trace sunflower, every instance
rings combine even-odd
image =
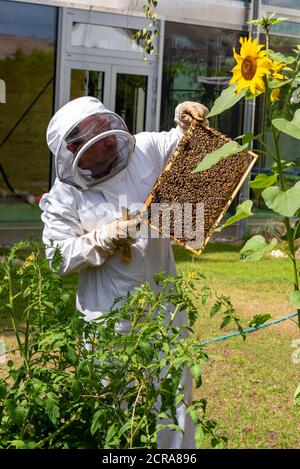
[[[279,72],[285,65],[286,64],[275,60],[272,60],[271,63],[271,69],[270,67],[272,77],[278,80],[281,80],[285,77]]]
[[[270,98],[272,103],[276,103],[275,102],[280,100],[280,95],[281,93],[280,88],[274,88],[271,93],[271,94]]]
[[[259,94],[265,91],[265,85],[263,77],[270,74],[270,68],[271,60],[266,57],[266,50],[261,50],[264,46],[257,43],[257,39],[247,38],[240,37],[240,45],[241,43],[240,55],[236,52],[234,47],[233,49],[234,57],[237,63],[235,67],[232,70],[233,76],[230,81],[229,85],[237,81],[237,86],[236,93],[239,93],[243,88],[248,88],[253,95]]]

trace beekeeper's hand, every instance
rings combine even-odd
[[[189,101],[185,101],[185,102],[178,104],[175,110],[175,116],[174,121],[184,130],[188,129],[191,124],[193,120],[197,120],[204,123],[204,124],[208,125],[208,120],[205,118],[209,111],[203,104],[196,102]]]
[[[97,244],[105,251],[109,254],[113,254],[117,248],[126,246],[130,245],[134,243],[137,236],[138,230],[138,223],[136,219],[132,219],[127,221],[117,220],[109,224],[103,226],[99,229],[95,231],[95,235]]]

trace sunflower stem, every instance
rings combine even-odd
[[[273,122],[273,114],[271,102],[271,94],[268,82],[268,77],[265,78],[266,86],[266,98],[268,114],[274,142],[275,149],[275,153],[274,158],[277,164],[277,170],[278,174],[279,184],[281,191],[286,191],[286,184],[284,174],[282,167],[280,149],[279,144],[280,132],[274,127]],[[296,252],[295,248],[293,230],[292,230],[289,217],[284,217],[284,223],[286,230],[288,242],[288,246],[289,256],[292,262],[294,281],[294,290],[299,292],[299,281],[296,258]],[[269,46],[269,34],[266,28],[266,50]],[[300,331],[300,309],[297,309],[298,315],[298,327]]]

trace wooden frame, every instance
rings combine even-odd
[[[225,143],[232,140],[216,130],[195,121],[190,127],[180,141],[173,155],[172,155],[163,172],[154,185],[145,202],[140,213],[140,220],[153,229],[159,232],[163,235],[163,231],[159,227],[154,225],[148,221],[148,216],[144,216],[147,212],[155,196],[156,190],[159,188],[162,177],[167,172],[171,170],[176,160],[181,153],[184,146],[190,139],[192,136],[195,128],[200,125],[202,127],[207,131],[222,139]],[[251,158],[250,162],[248,166],[227,201],[217,219],[209,229],[209,231],[205,238],[202,246],[197,250],[172,235],[169,236],[173,241],[197,255],[200,255],[206,246],[214,231],[218,226],[221,220],[246,179],[257,159],[258,155],[251,151],[245,151]]]

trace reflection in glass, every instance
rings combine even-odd
[[[240,32],[207,27],[196,25],[188,25],[166,21],[163,75],[161,125],[161,130],[166,130],[174,126],[174,111],[178,103],[186,100],[199,101],[211,108],[215,100],[227,85],[231,77],[231,70],[235,62],[233,58],[232,47],[239,47]],[[239,103],[232,109],[209,120],[211,125],[229,136],[236,136],[243,131],[243,104]]]
[[[119,73],[117,76],[116,101],[115,112],[123,118],[127,125],[130,132],[134,134],[145,130],[145,121],[147,92],[147,76],[139,75],[123,74]]]
[[[167,130],[174,126],[174,111],[178,103],[188,100],[201,102],[210,109],[216,99],[227,85],[232,75],[231,70],[235,64],[232,47],[239,49],[240,32],[217,28],[213,28],[196,25],[189,25],[171,22],[166,22],[165,31],[165,40],[162,89],[161,130]],[[211,126],[232,138],[243,133],[243,122],[244,106],[243,102],[239,102],[234,107],[218,116],[209,119]],[[237,202],[237,198],[230,206],[229,212],[233,214]]]
[[[130,52],[143,52],[142,48],[133,38],[133,34],[135,34],[136,30],[92,24],[73,22],[72,27],[71,44],[78,47],[93,48],[111,50],[118,50]]]
[[[283,7],[296,9],[300,9],[300,7],[299,0],[262,0],[262,4],[266,5]]]
[[[92,96],[98,99],[103,103],[104,79],[104,72],[98,71],[83,70],[71,69],[71,83],[70,98],[71,100],[82,96]]]
[[[50,176],[50,154],[46,143],[45,134],[47,126],[53,112],[53,99],[57,8],[3,1],[0,4],[0,77],[6,82],[6,104],[1,104],[0,121],[0,222],[40,219],[40,212],[36,205],[31,206],[28,202],[36,202],[44,192],[48,192]]]

